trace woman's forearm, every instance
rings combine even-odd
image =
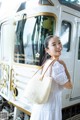
[[[70,89],[73,87],[72,84],[70,75],[67,69],[66,65],[63,61],[59,61],[64,67],[65,68],[65,72],[67,76],[68,80],[68,82],[63,85],[65,88]]]

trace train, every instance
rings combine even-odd
[[[21,2],[17,9],[15,13],[9,16],[4,15],[0,20],[0,95],[6,107],[5,100],[9,106],[14,106],[12,107],[13,115],[13,120],[18,120],[18,116],[22,115],[28,116],[21,120],[30,120],[31,110],[33,104],[28,101],[23,95],[25,89],[27,84],[30,79],[41,66],[42,62],[42,59],[44,55],[44,45],[43,45],[45,38],[49,35],[55,35],[59,36],[63,46],[62,54],[60,58],[65,62],[69,71],[73,85],[73,88],[70,90],[64,89],[62,97],[62,106],[63,120],[67,120],[71,117],[72,118],[76,120],[78,120],[78,118],[73,118],[75,115],[79,115],[78,117],[80,118],[80,71],[79,73],[80,67],[80,1],[78,0],[27,0]]]

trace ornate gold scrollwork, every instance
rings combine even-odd
[[[1,66],[1,77],[0,82],[1,88],[6,87],[7,87],[7,82],[9,79],[9,66],[5,64],[2,63]]]
[[[18,97],[18,90],[16,85],[15,87],[14,79],[15,81],[14,76],[14,71],[15,70],[11,69],[11,73],[10,80],[10,90],[14,92],[13,93],[14,99],[17,95]]]

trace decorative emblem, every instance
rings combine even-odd
[[[36,58],[39,58],[40,56],[39,52],[38,54],[37,52],[35,55]]]

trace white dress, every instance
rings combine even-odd
[[[57,61],[53,64],[52,69],[52,74],[51,74],[53,78],[51,89],[51,94],[50,92],[49,100],[44,104],[34,104],[33,107],[30,120],[62,120],[62,111],[61,113],[62,103],[61,96],[63,87],[61,86],[68,81],[67,77],[65,73],[65,71],[63,65],[62,65]]]

